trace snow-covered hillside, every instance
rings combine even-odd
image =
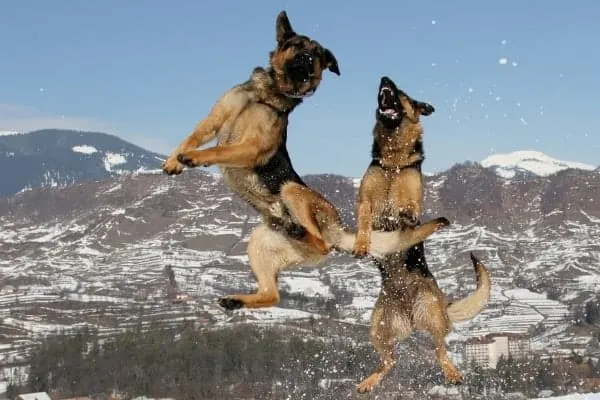
[[[4,277],[0,292],[0,317],[10,333],[11,346],[0,352],[0,361],[20,360],[30,344],[32,335],[43,334],[55,329],[94,324],[106,335],[131,322],[131,314],[143,304],[148,315],[167,324],[186,318],[217,326],[234,320],[279,323],[309,318],[332,318],[348,323],[366,326],[379,289],[379,273],[370,261],[339,254],[331,257],[324,268],[294,268],[280,275],[281,303],[271,309],[224,312],[216,303],[218,296],[255,290],[255,281],[247,265],[246,246],[249,234],[260,219],[222,184],[220,177],[194,169],[174,178],[163,175],[117,175],[115,179],[98,182],[84,182],[71,187],[29,191],[0,202],[0,252],[7,255],[0,260],[0,275]],[[586,301],[600,286],[599,210],[596,204],[582,199],[600,198],[589,186],[600,186],[600,174],[588,171],[561,171],[552,179],[532,177],[529,185],[504,183],[502,179],[479,165],[462,165],[446,173],[426,178],[426,214],[449,217],[453,226],[432,236],[426,244],[427,260],[441,287],[451,298],[462,297],[474,289],[474,278],[467,254],[473,250],[491,270],[493,286],[490,304],[477,318],[457,325],[448,339],[454,343],[492,332],[534,332],[531,345],[535,351],[557,352],[564,348],[584,350],[593,337],[573,329],[573,306]],[[346,177],[317,175],[306,179],[309,185],[322,192],[338,206],[347,224],[352,224],[357,182]],[[188,302],[173,304],[174,294],[186,292]],[[164,269],[169,265],[175,282],[171,284]],[[98,312],[108,320],[98,323]]]
[[[23,134],[12,132],[0,132],[0,196],[6,196],[22,191],[40,187],[60,187],[85,181],[110,178],[122,173],[135,172],[160,171],[160,165],[164,156],[142,149],[115,136],[102,133],[82,132],[63,130],[44,130]]]

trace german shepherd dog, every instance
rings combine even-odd
[[[370,235],[372,229],[390,231],[416,226],[421,218],[423,206],[423,179],[421,171],[421,164],[424,159],[422,140],[423,130],[418,117],[431,115],[435,110],[430,104],[414,100],[398,89],[391,79],[385,76],[381,80],[378,95],[378,107],[376,113],[376,123],[373,131],[372,160],[361,181],[357,206],[357,237],[353,252],[355,256],[364,256],[369,253]]]
[[[163,163],[162,168],[168,174],[179,174],[186,167],[218,165],[227,186],[244,199],[263,217],[264,223],[255,228],[249,237],[248,250],[249,261],[259,285],[257,293],[228,296],[220,299],[219,303],[227,309],[268,307],[279,303],[277,280],[280,271],[287,267],[309,263],[319,263],[333,249],[351,252],[354,245],[355,233],[346,231],[334,206],[322,196],[305,185],[293,167],[286,147],[288,115],[308,96],[315,92],[321,81],[325,68],[339,76],[338,62],[332,52],[307,36],[296,34],[283,10],[276,20],[276,48],[270,54],[270,66],[266,68],[256,67],[249,80],[228,90],[215,104],[209,114]],[[414,245],[449,223],[445,218],[438,218],[411,230],[395,232],[372,232],[371,254],[390,254]],[[200,150],[194,150],[217,137],[218,145]]]
[[[358,256],[368,254],[371,228],[389,231],[413,228],[418,225],[423,210],[423,178],[419,167],[423,160],[422,129],[419,116],[434,113],[434,107],[429,104],[414,100],[397,87],[391,79],[383,77],[380,84],[372,153],[373,160],[360,182],[358,206],[358,231],[353,253]],[[454,322],[470,319],[480,312],[489,298],[490,288],[489,274],[484,265],[471,255],[477,278],[477,289],[473,294],[452,304],[448,304],[446,297],[424,263],[420,268],[411,268],[413,260],[401,251],[375,260],[382,274],[382,286],[371,317],[371,341],[381,357],[381,365],[357,386],[358,393],[370,392],[392,368],[397,360],[394,351],[395,343],[406,339],[415,329],[428,331],[432,335],[436,349],[436,356],[448,383],[459,384],[462,380],[462,376],[448,357],[444,340]],[[422,244],[417,250],[424,257]]]

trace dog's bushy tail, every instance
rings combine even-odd
[[[471,253],[470,255],[476,275],[477,286],[475,292],[468,296],[448,305],[447,312],[449,318],[451,322],[459,322],[471,319],[483,310],[490,296],[490,289],[491,289],[489,272],[483,263],[482,263]]]
[[[371,234],[370,254],[376,258],[380,258],[390,254],[408,250],[410,248],[424,241],[432,234],[444,227],[448,226],[450,223],[445,217],[440,217],[408,229],[388,232],[380,231],[372,231]],[[340,236],[336,245],[336,249],[347,252],[352,252],[356,237],[356,233],[344,231]]]

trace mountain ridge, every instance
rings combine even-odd
[[[163,159],[163,155],[148,151],[117,136],[106,133],[51,129],[0,136],[0,196],[9,196],[18,192],[37,187],[60,187],[83,181],[111,178],[123,172],[148,171],[158,169],[159,161]]]
[[[548,176],[560,171],[567,169],[572,169],[593,170],[599,167],[573,161],[558,160],[539,151],[531,150],[520,150],[509,153],[495,154],[490,156],[480,162],[483,167],[494,169],[498,175],[509,179],[520,173],[532,173],[538,176]]]
[[[7,196],[37,187],[51,187],[64,186],[82,181],[104,179],[125,173],[160,172],[160,162],[167,156],[146,149],[110,133],[53,129],[44,129],[25,133],[17,132],[0,132],[0,192],[0,196]],[[447,172],[457,165],[476,163],[491,170],[504,179],[526,178],[530,176],[542,176],[547,177],[569,168],[600,171],[600,167],[591,166],[583,163],[558,160],[538,151],[528,150],[492,155],[479,162],[468,160],[456,163],[445,171],[424,174],[431,177]],[[316,176],[322,175],[345,176],[341,174],[310,174]],[[361,177],[350,177],[358,184]]]

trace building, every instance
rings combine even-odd
[[[530,352],[530,341],[526,335],[510,333],[495,333],[480,337],[471,338],[466,341],[464,349],[465,359],[469,363],[473,362],[482,368],[491,369],[495,368],[500,357],[503,356],[507,358],[510,356],[515,359],[525,358]]]

